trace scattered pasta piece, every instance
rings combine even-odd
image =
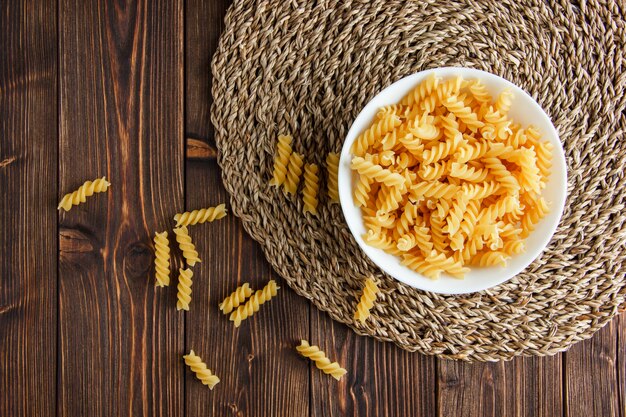
[[[370,315],[370,311],[374,304],[377,294],[379,290],[376,283],[372,277],[366,279],[365,284],[362,295],[355,311],[354,318],[362,323],[364,323]]]
[[[261,305],[277,295],[277,291],[279,288],[274,280],[270,280],[266,286],[261,290],[256,291],[246,303],[240,306],[230,314],[230,321],[234,322],[235,327],[239,327],[242,321],[253,315],[254,313],[258,311]]]
[[[155,233],[154,241],[155,247],[155,273],[156,281],[155,285],[161,287],[170,285],[170,251],[167,231],[160,233]]]
[[[58,209],[62,208],[66,211],[69,211],[73,205],[78,205],[85,202],[87,197],[91,196],[96,193],[106,192],[111,185],[104,176],[93,181],[87,181],[74,192],[66,194],[61,200],[57,208]]]
[[[290,156],[285,180],[283,184],[285,192],[291,194],[295,195],[299,184],[302,173],[302,167],[304,162],[302,156],[294,151]]]
[[[184,310],[188,311],[191,300],[191,296],[192,290],[191,291],[193,271],[189,268],[185,269],[180,268],[179,273],[177,289],[178,290],[177,297],[177,310]]]
[[[174,219],[177,227],[183,225],[183,226],[194,225],[199,223],[212,222],[216,220],[224,218],[227,214],[227,211],[224,204],[217,205],[219,206],[205,208],[189,212],[179,213],[174,216]]]
[[[240,286],[232,293],[227,297],[224,300],[220,305],[219,308],[224,314],[230,313],[241,304],[249,297],[252,295],[252,290],[248,283],[244,283],[244,284]]]
[[[315,362],[316,367],[325,373],[330,375],[337,380],[339,380],[348,372],[343,368],[336,362],[332,362],[326,356],[325,352],[321,351],[318,346],[311,346],[307,340],[301,340],[301,344],[296,347],[297,352],[304,357],[308,358]]]
[[[338,176],[339,154],[332,152],[328,154],[326,159],[326,163],[328,175],[327,188],[328,186],[328,196],[332,202],[339,202],[338,185]]]
[[[200,357],[195,354],[193,350],[190,350],[189,354],[183,356],[185,362],[188,367],[195,373],[197,378],[205,385],[212,390],[221,380],[209,370],[207,366]]]
[[[308,212],[312,214],[317,214],[318,199],[317,197],[319,185],[318,184],[319,180],[318,173],[318,166],[314,164],[310,164],[306,163],[304,169],[304,187],[303,191],[304,213]]]
[[[195,246],[192,242],[191,238],[188,233],[188,230],[186,226],[181,226],[173,230],[180,249],[186,262],[189,266],[193,266],[197,263],[201,261],[195,248]]]
[[[366,229],[363,239],[366,243],[401,258],[401,263],[427,277],[437,279],[443,273],[461,279],[469,270],[466,265],[484,266],[505,265],[507,259],[525,251],[525,239],[549,210],[549,205],[540,194],[549,179],[553,146],[541,139],[540,132],[532,126],[523,128],[507,116],[514,103],[513,93],[506,89],[493,99],[482,82],[475,80],[468,82],[459,77],[442,80],[432,74],[411,91],[400,103],[381,108],[372,123],[353,143],[351,167],[355,175],[353,194],[355,205],[361,208]],[[368,310],[362,300],[354,317],[364,322]]]
[[[292,144],[292,137],[288,135],[279,135],[278,140],[276,153],[274,161],[273,177],[270,181],[270,185],[279,186],[285,182],[287,171],[287,166],[289,162],[292,151],[291,142]]]

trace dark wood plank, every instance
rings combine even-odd
[[[57,39],[56,2],[27,0],[0,3],[0,189],[3,195],[0,199],[0,333],[0,416],[54,415],[56,403],[55,395],[57,342],[57,214],[56,210],[57,190]]]
[[[193,349],[221,379],[221,383],[211,392],[197,380],[191,372],[186,372],[186,404],[188,416],[222,415],[263,416],[308,416],[309,383],[307,367],[300,363],[294,351],[295,341],[299,338],[307,337],[309,329],[308,304],[282,283],[265,260],[258,244],[244,232],[239,219],[230,215],[214,223],[193,226],[189,230],[203,261],[194,270],[193,298],[190,310],[186,315],[186,350]],[[218,304],[240,284],[250,282],[252,288],[259,289],[271,279],[276,279],[281,287],[276,298],[268,302],[252,317],[244,321],[238,329],[218,309]],[[214,161],[209,163],[192,161],[187,163],[187,205],[189,209],[210,206],[226,201],[227,195],[221,184],[218,167]]]
[[[561,416],[563,411],[561,356],[545,357],[516,358],[509,362],[485,363],[467,363],[439,360],[438,388],[439,416],[461,415],[466,416]]]
[[[309,414],[309,369],[301,364],[294,350],[295,340],[309,335],[309,307],[305,300],[295,294],[272,272],[259,247],[244,231],[239,220],[231,214],[224,219],[210,224],[193,226],[190,231],[203,261],[194,271],[193,299],[190,312],[186,314],[186,350],[194,349],[221,378],[221,383],[211,392],[197,381],[191,372],[186,373],[186,410],[188,416],[222,415],[251,416],[305,416]],[[212,152],[205,156],[199,154],[198,147],[205,152],[213,147],[213,129],[209,120],[210,96],[210,60],[216,47],[226,9],[229,2],[191,0],[186,3],[186,129],[188,138],[193,138],[195,150],[188,139],[186,173],[186,208],[191,209],[217,205],[229,199],[222,185],[219,169]],[[221,300],[243,282],[250,282],[254,288],[260,288],[271,279],[277,279],[281,288],[277,297],[266,304],[251,318],[243,322],[238,330],[217,308]]]
[[[620,417],[626,417],[626,315],[622,312],[616,320],[617,328],[618,326],[617,347],[617,375],[618,379],[617,384],[619,403]]]
[[[390,343],[382,343],[370,338],[358,336],[346,326],[333,321],[324,313],[314,309],[312,316],[312,332],[310,343],[320,346],[331,360],[338,362],[349,371],[339,382],[322,373],[311,364],[312,398],[312,416],[411,416],[416,417],[436,415],[436,363],[435,358],[405,351]]]
[[[183,317],[175,311],[175,284],[166,289],[154,288],[152,239],[154,232],[171,228],[173,214],[183,206],[183,172],[184,150],[183,119],[183,0],[167,2],[61,0],[60,6],[61,48],[61,111],[60,184],[62,192],[72,190],[86,179],[107,175],[113,185],[110,190],[61,215],[60,252],[60,362],[58,414],[72,416],[183,415]]]
[[[616,359],[617,355],[617,329],[618,323],[614,320],[598,332],[590,339],[574,345],[565,355],[566,399],[566,416],[616,416],[619,412],[619,397]]]

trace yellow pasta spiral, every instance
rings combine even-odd
[[[507,213],[515,212],[520,209],[519,201],[517,197],[513,196],[508,196],[490,205],[482,210],[480,216],[480,221],[488,224],[493,223],[499,218],[501,218]]]
[[[451,163],[450,176],[468,181],[475,182],[481,182],[485,180],[488,175],[488,171],[485,169],[475,169],[474,167],[456,162]]]
[[[318,184],[319,180],[318,175],[318,166],[314,164],[305,164],[304,175],[304,187],[303,191],[304,213],[308,212],[312,214],[317,214],[318,199],[317,197],[319,185]]]
[[[374,304],[377,294],[379,290],[376,283],[372,277],[366,279],[362,295],[358,304],[355,311],[354,318],[362,323],[364,323],[370,315],[370,311]]]
[[[285,181],[283,184],[285,192],[292,194],[296,194],[297,189],[300,181],[300,177],[302,173],[303,157],[299,153],[293,152],[289,159]]]
[[[315,362],[316,367],[325,373],[330,375],[337,380],[339,380],[348,372],[336,362],[332,362],[326,356],[325,352],[321,351],[318,346],[311,346],[307,340],[301,340],[301,344],[296,347],[297,352],[304,357],[308,358]]]
[[[160,233],[155,233],[154,241],[155,247],[155,273],[156,281],[155,285],[161,287],[169,285],[170,281],[170,251],[167,231]]]
[[[495,106],[496,109],[500,114],[505,115],[508,113],[511,107],[513,98],[513,93],[508,89],[506,89],[500,93],[496,101]]]
[[[459,132],[453,139],[449,139],[442,143],[439,143],[431,148],[424,151],[423,154],[423,164],[431,164],[438,161],[455,152],[458,147],[463,145],[466,141],[464,140],[462,135]]]
[[[368,203],[369,197],[369,192],[371,191],[371,187],[369,181],[367,177],[363,175],[358,175],[355,187],[354,194],[354,201],[357,206],[362,207],[366,207]]]
[[[289,135],[279,135],[278,140],[276,153],[273,170],[273,175],[269,185],[278,186],[284,183],[287,172],[287,166],[292,150],[291,144],[293,138]]]
[[[459,186],[452,184],[448,184],[437,181],[430,182],[424,182],[416,184],[411,187],[411,194],[415,197],[421,196],[439,198],[437,199],[446,198],[448,199],[453,197],[455,193],[459,190]]]
[[[481,81],[477,80],[470,84],[469,89],[475,99],[480,103],[491,103],[492,99],[485,86]]]
[[[180,249],[186,262],[189,266],[193,266],[201,261],[195,248],[195,246],[192,242],[191,238],[188,233],[188,230],[186,226],[181,226],[173,230]]]
[[[541,218],[545,217],[549,210],[549,206],[543,197],[541,197],[531,206],[527,208],[521,220],[522,230],[521,237],[524,238],[528,236],[534,229],[536,224],[538,223]]]
[[[473,259],[472,257],[471,263],[482,267],[499,265],[506,266],[506,261],[509,257],[505,252],[499,251],[490,251],[476,254]]]
[[[272,280],[261,290],[256,291],[244,305],[240,306],[234,311],[231,314],[229,319],[234,322],[235,327],[239,327],[242,321],[246,319],[258,311],[261,305],[268,301],[273,297],[277,295],[277,291],[279,288],[274,280]]]
[[[432,181],[440,179],[448,170],[449,165],[447,161],[443,161],[441,162],[436,162],[430,165],[422,164],[421,163],[420,168],[418,171],[419,176],[424,180],[428,181]]]
[[[423,81],[402,100],[400,104],[407,105],[412,105],[419,102],[436,90],[441,80],[433,74],[427,78]]]
[[[520,186],[517,180],[511,174],[504,165],[501,160],[497,157],[490,157],[488,158],[483,158],[484,165],[491,173],[500,183],[501,187],[511,194],[518,194],[520,190]]]
[[[332,202],[339,202],[338,185],[338,176],[339,154],[331,152],[327,155],[326,162],[328,177],[327,185],[328,187],[328,195]]]
[[[74,192],[66,194],[61,200],[57,208],[58,209],[63,208],[65,211],[69,211],[73,205],[78,205],[85,202],[87,197],[91,196],[95,193],[106,192],[108,188],[111,185],[104,176],[93,181],[87,181]]]
[[[443,105],[451,112],[460,120],[471,130],[475,132],[485,124],[478,119],[477,115],[474,113],[470,107],[466,107],[464,102],[457,97],[452,96],[448,98],[443,101]]]
[[[363,156],[367,150],[375,141],[401,124],[401,120],[396,114],[385,114],[383,118],[374,123],[371,127],[359,135],[352,146],[352,151],[355,156]]]
[[[399,185],[403,184],[405,180],[403,176],[397,173],[393,173],[387,169],[382,168],[380,165],[376,165],[369,161],[368,161],[361,157],[354,157],[351,163],[351,168],[355,170],[360,174],[389,186]]]
[[[378,233],[372,230],[368,230],[362,237],[366,243],[371,246],[380,249],[382,249],[394,255],[399,255],[403,253],[402,251],[397,248],[397,246],[391,237],[387,235],[382,233]]]
[[[469,199],[483,199],[492,195],[499,191],[500,187],[498,183],[494,181],[487,181],[480,183],[476,184],[472,183],[466,183],[462,185],[463,191]]]
[[[224,204],[217,205],[219,206],[205,208],[189,212],[179,213],[174,216],[174,220],[177,222],[176,226],[185,225],[183,226],[194,225],[199,223],[210,222],[223,218],[228,214]]]
[[[191,296],[192,290],[191,291],[193,272],[190,268],[184,269],[180,268],[179,273],[177,289],[177,310],[184,310],[188,311],[191,300]]]
[[[195,354],[192,349],[189,354],[183,356],[185,362],[196,375],[197,377],[203,384],[208,386],[212,390],[221,380],[209,370],[206,364],[202,361],[200,357]]]
[[[236,290],[223,300],[219,307],[220,310],[225,314],[230,313],[241,304],[249,297],[252,295],[252,291],[248,283],[244,283],[244,284],[236,288]]]

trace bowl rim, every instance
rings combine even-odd
[[[563,148],[558,132],[545,110],[523,89],[502,77],[482,70],[463,67],[439,67],[417,72],[404,77],[384,88],[365,105],[354,120],[344,140],[340,156],[338,182],[340,203],[345,220],[352,235],[363,253],[381,270],[397,280],[414,288],[446,295],[466,294],[489,289],[506,282],[527,268],[533,261],[539,257],[551,240],[561,220],[567,196],[567,165]],[[352,158],[351,146],[363,129],[371,125],[373,115],[381,106],[397,103],[422,80],[433,73],[438,76],[445,77],[460,75],[467,79],[478,78],[490,88],[495,84],[499,84],[496,88],[500,91],[507,87],[513,91],[516,100],[520,97],[532,104],[542,119],[542,139],[547,140],[554,145],[552,157],[552,172],[549,182],[553,189],[555,179],[561,178],[556,198],[551,198],[551,210],[527,239],[527,243],[532,236],[535,243],[532,249],[529,243],[525,254],[516,255],[516,267],[472,267],[472,271],[486,271],[500,268],[501,277],[478,282],[474,285],[468,285],[468,278],[461,280],[453,278],[446,274],[437,280],[432,280],[400,264],[399,258],[371,246],[364,242],[360,235],[363,230],[362,211],[354,204],[352,194],[353,173],[349,166]],[[358,220],[362,229],[356,230],[358,225],[354,218],[355,207],[359,212]],[[454,282],[456,286],[448,288],[441,282]],[[381,262],[380,259],[388,259],[392,257],[395,261]],[[403,93],[390,93],[395,90],[404,91]],[[558,157],[560,163],[554,163]],[[548,217],[551,221],[545,224]],[[544,231],[540,234],[536,233],[540,230]],[[398,270],[404,272],[399,275]]]

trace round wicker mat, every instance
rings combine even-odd
[[[532,0],[402,1],[235,1],[227,14],[225,30],[213,61],[213,104],[212,115],[225,187],[231,195],[232,212],[241,218],[247,231],[259,242],[273,267],[297,293],[305,296],[334,319],[347,324],[358,333],[393,342],[405,349],[455,359],[490,361],[521,355],[551,355],[591,335],[617,314],[626,294],[624,267],[626,238],[625,183],[622,167],[626,166],[625,68],[625,10],[616,3]],[[294,136],[294,150],[322,166],[328,151],[338,151],[355,116],[378,91],[407,74],[439,66],[467,66],[495,73],[526,89],[544,107],[558,128],[566,151],[569,178],[568,203],[560,226],[548,249],[528,269],[508,283],[488,291],[462,296],[445,296],[417,291],[384,275],[365,258],[350,235],[338,205],[331,205],[322,191],[319,217],[303,214],[301,198],[288,197],[269,185],[277,135],[285,132]],[[382,292],[365,326],[352,319],[364,278],[372,273],[381,280]]]

